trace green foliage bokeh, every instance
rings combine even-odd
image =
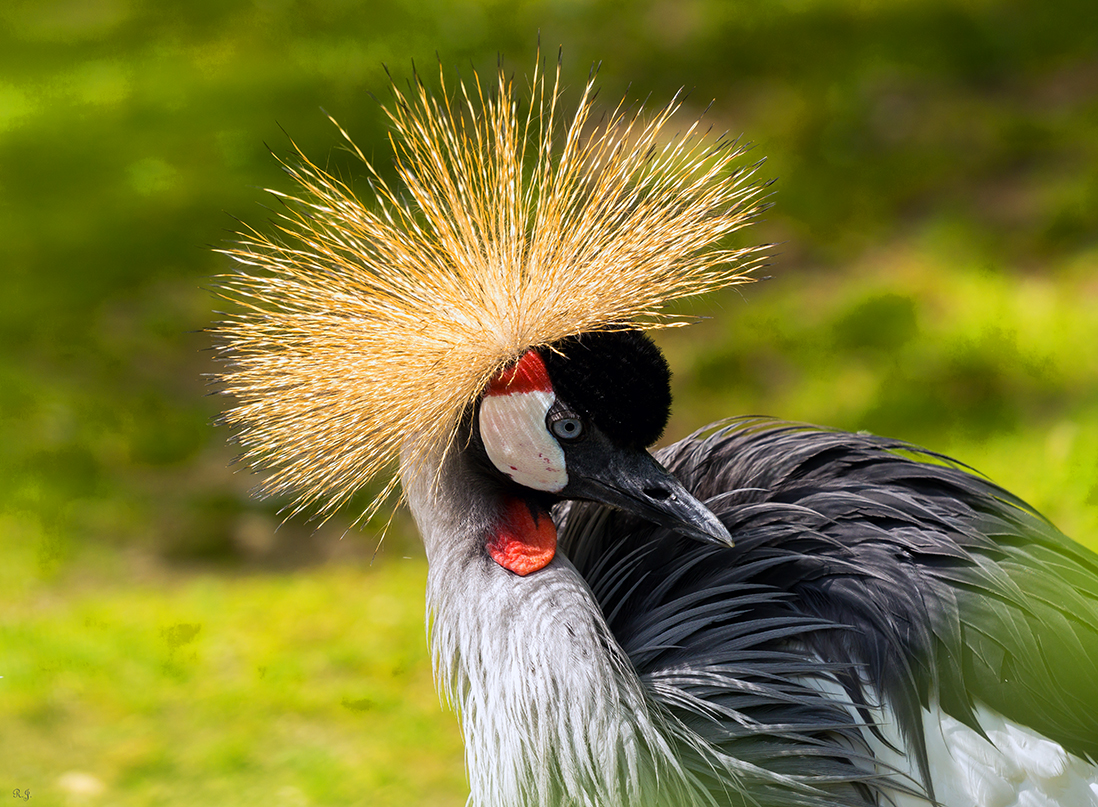
[[[255,478],[236,468],[204,376],[215,369],[205,328],[217,318],[213,278],[230,267],[217,252],[241,220],[262,226],[274,201],[262,189],[290,190],[275,158],[297,146],[352,181],[364,177],[325,116],[333,115],[378,164],[388,163],[383,116],[389,69],[398,81],[444,64],[450,78],[494,70],[499,58],[519,76],[529,73],[538,47],[552,60],[560,46],[571,99],[596,63],[606,103],[626,95],[658,105],[685,86],[687,111],[752,144],[775,203],[751,237],[776,244],[765,282],[681,305],[703,321],[659,336],[675,372],[676,409],[669,438],[732,414],[766,414],[905,438],[958,457],[1035,504],[1068,533],[1098,547],[1098,6],[1090,0],[994,2],[990,0],[619,1],[263,0],[152,3],[147,0],[8,0],[0,6],[0,664],[0,791],[30,790],[37,804],[457,804],[464,798],[457,728],[432,695],[422,629],[422,556],[407,518],[400,515],[379,553],[373,529],[344,533],[353,510],[323,526],[279,520],[280,505],[249,496]]]

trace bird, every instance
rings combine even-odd
[[[218,281],[233,308],[215,328],[226,421],[246,461],[265,475],[261,493],[289,497],[288,513],[326,518],[364,489],[374,494],[361,519],[406,502],[426,550],[429,645],[437,686],[461,721],[471,807],[747,806],[1098,805],[1098,555],[1067,538],[1029,505],[957,461],[901,441],[760,417],[731,417],[653,452],[671,408],[670,369],[650,332],[690,324],[670,303],[749,281],[766,259],[766,246],[738,246],[739,235],[770,203],[745,146],[682,116],[681,94],[654,112],[626,101],[596,113],[595,72],[567,111],[559,56],[555,73],[539,59],[524,85],[503,69],[448,85],[442,65],[433,90],[420,75],[390,89],[392,171],[374,165],[341,127],[343,142],[366,168],[365,190],[316,165],[298,148],[282,165],[300,189],[273,192],[284,204],[271,229],[245,227],[227,253],[238,266]]]

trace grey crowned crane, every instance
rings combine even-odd
[[[371,203],[300,154],[287,169],[304,190],[287,200],[277,236],[250,231],[228,252],[244,269],[224,280],[225,295],[240,305],[219,327],[228,413],[249,462],[268,471],[268,488],[328,514],[373,479],[389,480],[365,517],[400,487],[420,529],[429,562],[427,606],[435,677],[462,722],[474,806],[945,805],[949,807],[1098,804],[1098,557],[1065,537],[1025,503],[947,459],[901,442],[758,419],[729,421],[649,455],[671,407],[668,366],[644,330],[676,323],[663,309],[669,301],[745,281],[760,252],[727,247],[727,236],[758,214],[760,187],[738,163],[742,150],[693,126],[670,135],[675,102],[647,119],[623,106],[593,120],[590,84],[564,126],[556,81],[535,70],[525,113],[506,75],[489,91],[476,80],[433,96],[418,80],[396,94],[390,110],[399,187],[369,167]]]

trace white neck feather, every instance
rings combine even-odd
[[[456,451],[437,483],[403,468],[404,488],[428,552],[427,614],[436,680],[462,721],[472,804],[477,807],[587,805],[699,805],[711,803],[709,796],[680,765],[665,739],[679,728],[649,701],[629,661],[610,632],[589,588],[570,562],[559,553],[544,569],[522,578],[497,565],[483,549],[498,503]]]

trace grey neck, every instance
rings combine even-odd
[[[588,586],[569,561],[559,554],[542,570],[521,578],[496,564],[485,551],[486,538],[500,505],[495,490],[476,471],[463,453],[455,450],[447,457],[434,485],[434,473],[414,472],[407,464],[401,469],[404,489],[428,555],[427,616],[436,680],[462,721],[472,805],[487,807],[586,805],[698,805],[710,803],[708,795],[681,767],[667,740],[678,728],[648,699],[629,661],[610,632]]]

